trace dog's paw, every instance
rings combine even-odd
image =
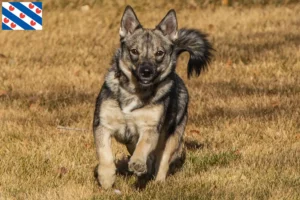
[[[115,173],[115,169],[114,167],[108,168],[102,167],[98,167],[97,172],[97,179],[99,183],[103,189],[108,189],[112,187],[115,181],[116,176]]]
[[[98,180],[102,188],[106,190],[112,188],[113,185],[115,180],[115,177],[112,178],[100,180]]]
[[[130,160],[129,164],[128,162],[128,167],[129,171],[130,171],[134,172],[137,176],[141,176],[143,174],[147,173],[147,166],[146,162],[142,162],[144,161],[138,159],[134,160]]]
[[[157,176],[155,179],[155,182],[164,182],[166,178],[166,176],[160,175],[161,176]]]

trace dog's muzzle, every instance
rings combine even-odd
[[[146,84],[151,84],[154,79],[156,75],[156,67],[149,63],[144,63],[140,65],[137,70],[137,75],[139,80],[141,84],[148,85]]]

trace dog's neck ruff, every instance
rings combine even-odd
[[[130,80],[121,72],[119,75],[118,72],[114,70],[110,70],[106,77],[106,83],[109,89],[113,92],[114,96],[119,103],[121,108],[125,112],[130,112],[133,110],[144,107],[145,105],[154,104],[162,100],[166,96],[167,96],[171,89],[173,85],[173,78],[169,77],[162,81],[148,88],[135,87],[137,83],[133,83],[134,80]]]

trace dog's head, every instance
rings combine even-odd
[[[147,87],[163,80],[174,70],[176,63],[176,54],[174,51],[174,43],[177,38],[177,22],[176,15],[174,10],[170,10],[167,14],[157,26],[155,29],[144,29],[137,18],[133,10],[130,6],[127,6],[122,17],[120,30],[121,46],[121,57],[119,65],[122,72],[130,79],[135,79],[138,85],[142,87]]]

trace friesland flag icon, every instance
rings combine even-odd
[[[2,2],[2,30],[42,30],[42,2]]]

